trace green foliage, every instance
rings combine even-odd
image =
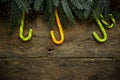
[[[43,2],[43,0],[35,0],[34,3],[34,8],[37,12],[39,10],[41,5]]]
[[[0,3],[5,2],[11,1],[9,0],[0,0]]]
[[[5,18],[6,16],[10,27],[12,28],[13,30],[16,25],[17,27],[20,22],[21,16],[22,18],[22,13],[23,11],[27,13],[29,17],[30,16],[34,13],[42,13],[42,14],[46,20],[47,21],[48,21],[50,25],[54,25],[55,23],[55,11],[57,8],[62,24],[64,24],[63,22],[75,23],[74,22],[74,20],[77,19],[81,21],[81,20],[85,20],[88,19],[92,20],[96,19],[99,15],[101,12],[104,15],[106,20],[109,20],[109,16],[108,15],[109,13],[113,13],[115,15],[120,16],[120,13],[118,9],[120,9],[120,8],[117,8],[116,11],[113,7],[111,10],[110,4],[111,6],[110,1],[114,1],[113,2],[116,0],[0,0],[0,13],[2,17],[4,14]],[[120,2],[120,0],[117,0],[117,2]]]
[[[20,9],[26,11],[27,13],[29,9],[29,5],[27,1],[25,0],[21,1],[23,0],[15,0],[15,2]]]
[[[18,24],[20,20],[21,16],[20,17],[21,14],[19,13],[21,13],[18,7],[17,8],[17,4],[13,4],[15,3],[15,1],[11,1],[9,4],[9,10],[8,11],[9,13],[7,17],[8,17],[8,25],[10,25],[9,29],[10,27],[10,32],[8,33],[12,33],[14,30],[17,25],[18,27]]]
[[[60,1],[58,0],[52,0],[54,6],[57,7],[58,7]]]
[[[73,22],[74,18],[74,17],[68,3],[67,0],[61,0],[61,4],[64,12],[65,12],[65,14],[70,22]]]

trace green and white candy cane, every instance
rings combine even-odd
[[[102,14],[100,14],[100,16],[102,23],[106,25],[107,28],[112,28],[115,24],[116,23],[115,19],[112,14],[109,14],[109,15],[111,19],[112,23],[110,24],[105,20]]]
[[[107,39],[107,34],[100,20],[97,18],[96,21],[103,35],[103,38],[100,38],[96,32],[94,32],[92,33],[95,39],[100,42],[105,42]]]
[[[25,12],[23,12],[23,17],[22,17],[20,26],[19,37],[20,37],[22,41],[27,41],[31,39],[33,31],[32,29],[29,29],[28,36],[26,37],[24,37],[23,33],[24,34],[23,30],[24,26],[25,13]]]

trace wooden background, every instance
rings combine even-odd
[[[27,34],[27,32],[30,27],[34,30],[32,39],[28,42],[23,42],[19,39],[18,35],[19,31],[19,26],[13,34],[9,36],[5,27],[4,28],[5,24],[1,19],[0,22],[0,73],[0,80],[120,80],[120,23],[117,23],[115,27],[111,29],[106,29],[108,36],[108,40],[104,43],[99,43],[95,40],[91,34],[93,31],[97,31],[101,37],[102,37],[101,33],[98,28],[97,24],[90,22],[76,22],[75,25],[64,28],[65,38],[65,42],[61,45],[56,45],[51,41],[50,36],[50,30],[47,25],[47,23],[43,21],[39,16],[37,19],[32,22],[27,22],[26,20],[25,30],[25,34]],[[56,26],[54,26],[53,29],[56,34],[56,36],[59,40],[59,37]]]

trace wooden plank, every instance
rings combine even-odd
[[[25,43],[20,40],[18,36],[19,30],[19,28],[17,28],[13,35],[8,38],[7,37],[9,36],[5,35],[4,40],[1,39],[0,45],[2,45],[0,48],[0,57],[12,57],[16,56],[23,57],[38,57],[42,56],[53,57],[105,57],[120,58],[120,23],[117,23],[115,27],[111,29],[106,29],[108,36],[108,40],[104,43],[100,43],[95,40],[91,34],[94,30],[95,31],[99,33],[100,36],[101,34],[98,27],[95,23],[89,22],[74,23],[76,24],[72,26],[68,26],[71,28],[64,28],[65,36],[65,42],[61,45],[56,45],[51,41],[50,34],[49,35],[50,30],[45,22],[41,20],[42,19],[38,17],[36,20],[30,23],[26,24],[25,29],[25,33],[27,33],[29,26],[33,28],[34,32],[33,33],[32,41],[31,39],[30,41]],[[55,27],[54,25],[53,29],[55,32],[57,37],[59,38],[59,36]]]
[[[115,61],[111,59],[107,58],[49,58],[43,57],[45,58],[4,58],[0,59],[0,80],[120,80],[120,63],[119,61]]]

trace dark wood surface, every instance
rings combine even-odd
[[[6,29],[1,20],[0,31],[0,80],[120,80],[120,28],[120,23],[117,23],[115,27],[111,29],[106,29],[108,36],[108,40],[104,43],[100,43],[96,41],[95,40],[91,34],[94,31],[98,32],[101,37],[102,37],[101,33],[98,28],[97,24],[90,22],[86,22],[76,23],[72,26],[67,26],[71,28],[64,28],[65,38],[65,42],[61,45],[56,45],[51,41],[50,36],[50,30],[48,27],[46,22],[42,21],[40,17],[33,21],[35,22],[27,23],[26,21],[25,32],[26,35],[29,28],[30,27],[32,27],[34,31],[32,39],[26,43],[21,41],[18,36],[19,28],[16,28],[16,30],[13,34],[9,36],[7,33],[7,29]],[[54,26],[53,29],[56,34],[56,36],[59,40],[59,37],[56,26]]]
[[[8,58],[4,59],[0,59],[0,70],[1,80],[120,80],[120,62],[107,58],[72,58]]]

